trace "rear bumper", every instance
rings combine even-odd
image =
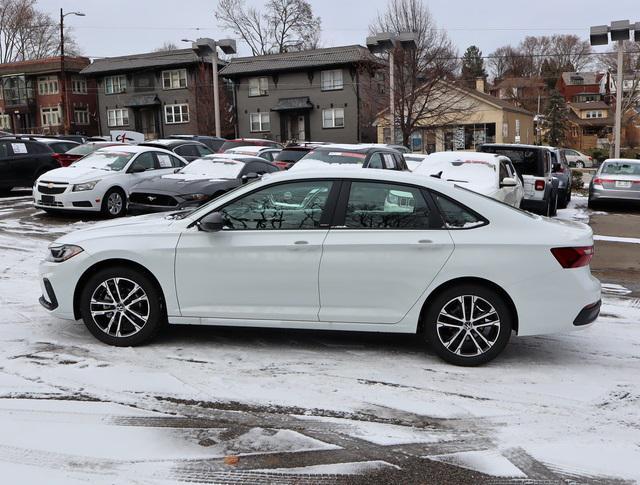
[[[547,206],[547,201],[543,199],[528,199],[524,198],[521,203],[521,208],[527,210],[538,212],[546,212]]]
[[[574,326],[582,326],[590,324],[596,320],[600,312],[601,304],[601,300],[596,301],[598,302],[586,306],[582,309],[576,318],[573,323]]]
[[[598,188],[592,187],[590,191],[589,196],[591,200],[631,200],[640,201],[640,190],[626,190],[614,189]]]

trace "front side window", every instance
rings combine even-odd
[[[75,77],[73,78],[72,79],[72,92],[75,94],[87,94],[87,82],[85,78]]]
[[[0,114],[0,129],[7,130],[11,130],[11,116],[7,114]]]
[[[403,185],[367,182],[352,182],[346,212],[344,225],[350,229],[421,229],[426,230],[430,228],[430,219],[431,211],[420,189]]]
[[[90,123],[89,118],[89,113],[87,109],[75,109],[74,112],[74,122],[79,125],[87,125]]]
[[[462,205],[440,194],[434,193],[432,195],[439,209],[447,229],[467,229],[481,226],[486,224],[486,221],[478,216]]]
[[[156,163],[155,158],[153,152],[144,152],[139,154],[134,161],[132,165],[132,169],[144,169],[145,171],[152,170],[156,169]],[[169,160],[169,166],[171,165]]]
[[[162,75],[163,89],[178,89],[187,87],[187,76],[186,69],[179,69],[175,70],[162,71]]]
[[[126,89],[126,76],[122,75],[114,76],[105,77],[104,81],[105,85],[105,94],[115,94],[124,92]]]
[[[252,97],[260,96],[264,96],[268,95],[268,77],[259,77],[255,78],[249,78],[249,96]]]
[[[228,229],[239,230],[304,230],[320,228],[320,220],[327,201],[332,184],[331,181],[315,181],[295,182],[270,186],[250,194],[246,195],[224,207],[221,211],[223,215],[225,225]]]
[[[107,121],[109,127],[120,126],[128,126],[129,122],[128,109],[124,108],[125,109],[111,109],[107,110]]]
[[[174,105],[165,105],[165,124],[170,124],[189,123],[189,104],[176,104]]]
[[[344,108],[333,108],[331,109],[326,109],[322,111],[323,117],[323,128],[344,128]]]
[[[41,110],[42,126],[57,126],[61,124],[61,115],[59,106],[52,108],[42,108]]]
[[[258,113],[250,113],[250,132],[266,132],[270,131],[270,113],[266,112],[262,112]]]
[[[42,95],[59,94],[58,80],[57,76],[45,76],[38,78],[38,93]]]
[[[321,91],[338,90],[343,89],[343,72],[340,68],[335,70],[329,70],[321,72]]]

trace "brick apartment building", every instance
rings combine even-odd
[[[65,76],[66,110],[62,105],[61,58],[55,57],[4,64],[0,64],[0,130],[16,133],[45,134],[56,134],[64,132],[64,116],[71,134],[95,135],[98,131],[97,110],[97,94],[95,82],[79,72],[91,63],[87,57],[66,57],[65,59]]]

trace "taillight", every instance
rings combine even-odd
[[[572,247],[552,248],[551,251],[555,258],[561,265],[564,269],[573,268],[577,268],[589,265],[594,254],[594,249],[593,245],[588,247]]]
[[[282,170],[286,170],[289,168],[290,164],[289,162],[280,161],[276,161],[275,164],[277,166]]]
[[[605,182],[612,183],[616,181],[612,179],[606,179],[598,177],[597,177],[593,179],[593,184],[596,185],[601,185]]]
[[[590,156],[588,156],[588,160],[591,161],[593,161],[593,158]]]
[[[543,180],[536,180],[535,183],[535,190],[540,191],[544,190],[546,182]]]

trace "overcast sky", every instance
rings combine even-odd
[[[527,35],[550,35],[554,33],[571,33],[587,38],[589,25],[608,24],[611,20],[628,19],[640,22],[640,0],[527,0],[425,0],[439,26],[446,29],[461,53],[471,44],[478,45],[485,55],[502,45],[516,44]],[[66,22],[74,27],[74,33],[83,54],[92,57],[104,57],[147,52],[159,47],[166,41],[187,46],[179,41],[183,38],[208,37],[229,37],[231,33],[222,31],[217,25],[213,12],[217,4],[215,0],[39,0],[39,7],[58,16],[60,6],[66,11],[78,10],[86,13],[86,17],[67,17]],[[388,0],[310,0],[315,11],[322,19],[323,30],[322,43],[325,47],[357,43],[364,44],[368,25],[378,12],[385,9]],[[253,5],[263,5],[267,0],[248,0]],[[239,45],[240,54],[249,55],[245,46]]]

